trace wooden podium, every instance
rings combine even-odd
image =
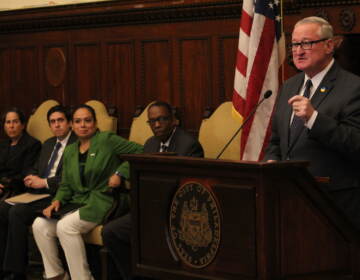
[[[239,280],[244,279],[359,279],[360,264],[359,243],[360,235],[348,222],[327,197],[313,177],[306,170],[307,162],[254,163],[167,156],[137,155],[125,155],[131,167],[133,235],[133,261],[135,274],[164,280],[205,279]]]

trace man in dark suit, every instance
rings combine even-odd
[[[8,205],[8,210],[7,223],[1,222],[0,231],[7,231],[7,240],[6,244],[0,244],[0,250],[4,250],[5,254],[1,267],[9,274],[3,279],[26,279],[27,255],[28,231],[29,227],[37,215],[36,211],[46,208],[51,202],[51,197],[56,191],[61,180],[62,160],[62,154],[66,146],[76,140],[76,136],[71,133],[70,119],[70,115],[64,107],[59,105],[51,108],[48,112],[47,117],[50,128],[55,136],[44,142],[39,158],[34,167],[24,179],[25,186],[28,187],[28,192],[39,194],[50,194],[50,197],[25,204]],[[2,217],[2,221],[6,219]]]
[[[317,17],[310,17],[300,20],[294,27],[291,46],[294,64],[302,72],[286,81],[281,88],[273,121],[271,139],[264,158],[268,161],[287,160],[306,160],[310,161],[309,171],[315,176],[329,178],[329,185],[323,189],[344,212],[356,227],[360,228],[360,187],[359,183],[360,135],[360,78],[342,69],[333,59],[334,47],[332,26],[325,20]]]
[[[191,135],[182,129],[176,126],[177,122],[173,115],[171,106],[167,103],[161,101],[157,101],[150,105],[148,109],[148,122],[154,134],[154,136],[148,139],[144,145],[144,153],[167,152],[174,152],[180,156],[184,156],[203,157],[203,150],[199,142]]]
[[[172,112],[171,106],[167,103],[161,101],[157,101],[150,105],[148,109],[148,122],[155,136],[148,139],[144,146],[144,153],[173,152],[180,156],[203,157],[203,150],[201,144],[193,137],[188,133],[176,126],[177,122]],[[131,243],[130,245],[132,223],[130,213],[110,222],[104,226],[102,234],[104,244],[112,257],[118,271],[116,275],[121,274],[121,279],[119,276],[113,279],[120,279],[127,280],[134,279],[131,275]]]

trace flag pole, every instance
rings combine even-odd
[[[281,33],[283,37],[284,35],[285,52],[285,56],[284,61],[286,60],[286,56],[287,52],[286,47],[286,39],[284,31],[284,17],[283,4],[283,0],[280,0],[280,6],[281,24]],[[281,83],[283,83],[285,79],[285,71],[284,62],[282,62],[281,71]]]

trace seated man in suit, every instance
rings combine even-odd
[[[157,101],[150,105],[148,109],[148,122],[155,136],[148,139],[144,146],[144,153],[169,152],[174,152],[180,156],[203,157],[203,150],[200,143],[193,137],[182,129],[176,126],[176,120],[172,112],[171,106],[167,103],[161,101]],[[131,275],[131,248],[130,244],[131,234],[131,216],[130,213],[112,221],[104,226],[102,236],[104,244],[110,253],[118,271],[122,278],[118,277],[113,279],[121,279],[126,280],[133,279]],[[111,275],[117,275],[115,273]]]
[[[62,166],[62,155],[66,146],[76,140],[76,136],[71,132],[70,117],[70,113],[62,106],[58,105],[51,108],[47,113],[47,117],[50,128],[55,136],[44,142],[39,158],[34,167],[24,179],[25,186],[28,187],[28,192],[33,193],[54,195],[60,182]],[[36,216],[36,210],[45,209],[51,202],[51,196],[46,198],[25,204],[19,204],[11,205],[3,202],[8,209],[8,213],[7,217],[1,217],[0,231],[7,232],[7,243],[0,243],[0,248],[4,253],[4,260],[1,260],[2,269],[9,274],[3,279],[26,279],[27,255],[28,231],[29,227],[33,222]]]
[[[199,142],[196,140],[188,133],[182,129],[176,126],[176,120],[173,115],[171,106],[167,102],[158,101],[151,104],[148,109],[148,122],[154,134],[154,136],[148,139],[144,145],[144,153],[167,152],[174,152],[180,156],[184,156],[203,157],[203,150]]]
[[[344,70],[333,58],[334,49],[333,28],[326,20],[318,17],[307,17],[296,23],[292,35],[291,47],[294,64],[302,72],[287,80],[281,88],[272,124],[272,136],[266,151],[265,161],[288,160],[306,160],[310,162],[309,169],[310,173],[315,176],[329,178],[329,184],[322,188],[344,212],[356,227],[360,230],[360,181],[359,170],[360,142],[360,78]]]

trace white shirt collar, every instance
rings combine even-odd
[[[312,83],[312,85],[310,97],[311,98],[316,91],[318,87],[322,81],[325,76],[333,65],[334,63],[334,59],[332,59],[328,65],[320,72],[313,77],[311,79]],[[305,77],[302,89],[302,93],[304,92],[305,88],[306,81],[311,78],[309,78],[310,77],[305,74]]]
[[[161,142],[161,145],[159,146],[166,146],[168,148],[170,144],[172,138],[175,132],[176,128],[175,126],[170,136],[167,140],[166,142]]]
[[[69,139],[72,132],[72,130],[70,130],[66,137],[61,140],[57,139],[57,144],[58,142],[61,143],[62,147],[65,147]]]

